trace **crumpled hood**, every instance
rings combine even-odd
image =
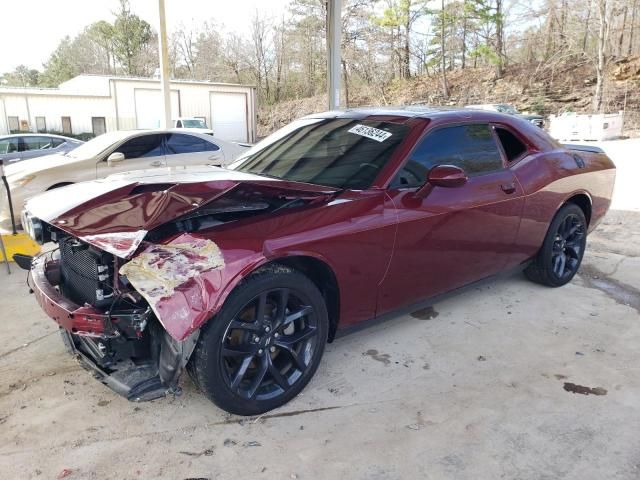
[[[128,259],[133,255],[149,231],[197,209],[235,189],[240,184],[255,186],[256,195],[272,196],[313,197],[325,195],[337,191],[331,188],[270,178],[214,167],[207,166],[191,168],[182,167],[117,175],[104,179],[71,185],[46,192],[29,200],[24,207],[29,214],[118,257]]]

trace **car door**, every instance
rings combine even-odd
[[[414,149],[388,189],[385,210],[393,211],[399,221],[394,251],[388,272],[380,286],[377,313],[381,314],[402,306],[421,301],[499,272],[506,267],[514,246],[524,202],[522,189],[514,175],[508,168],[498,145],[494,127],[485,123],[443,126],[427,133]],[[463,168],[469,177],[465,185],[453,188],[435,187],[423,198],[415,193],[422,187],[428,171],[436,165],[453,165]]]
[[[136,136],[127,140],[116,148],[110,151],[109,155],[99,161],[97,165],[97,176],[100,177],[124,171],[142,170],[166,166],[166,160],[164,142],[164,134],[160,133],[150,133]],[[109,164],[107,160],[108,156],[116,152],[122,153],[125,158],[123,161]]]
[[[186,165],[203,165],[207,164],[218,165],[222,165],[224,161],[224,155],[222,149],[216,144],[202,138],[198,136],[180,133],[170,133],[166,135],[166,144],[167,164],[171,166]]]

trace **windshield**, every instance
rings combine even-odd
[[[182,122],[184,128],[201,128],[206,129],[207,127],[204,121],[200,119],[183,119]]]
[[[501,113],[504,113],[513,115],[518,114],[518,112],[513,106],[506,104],[500,104],[496,105],[496,110]]]
[[[125,132],[116,131],[103,134],[88,141],[77,148],[67,153],[66,156],[79,159],[82,158],[94,158],[114,144],[122,140],[129,135]]]
[[[267,138],[249,150],[229,168],[244,172],[301,182],[341,188],[364,189],[369,187],[406,135],[409,129],[406,125],[391,122],[349,119],[304,119],[287,126]]]

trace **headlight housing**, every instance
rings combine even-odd
[[[36,217],[32,216],[27,210],[23,210],[21,217],[21,222],[23,227],[29,236],[36,242],[41,245],[45,243],[44,232],[44,227],[42,221]]]

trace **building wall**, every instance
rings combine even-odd
[[[107,131],[134,129],[139,128],[138,119],[142,117],[136,114],[136,109],[146,108],[154,112],[145,111],[146,124],[159,108],[148,91],[160,91],[160,82],[156,80],[117,78],[87,75],[74,78],[62,84],[59,89],[32,89],[0,88],[0,133],[4,134],[8,133],[8,117],[17,116],[21,121],[28,120],[30,131],[36,131],[36,117],[45,117],[47,130],[62,131],[62,117],[71,117],[72,134],[92,133],[92,117],[104,117]],[[224,112],[212,112],[210,98],[212,92],[223,92],[245,94],[247,99],[246,117],[247,121],[247,141],[254,142],[256,133],[255,114],[256,110],[254,88],[247,86],[175,81],[171,82],[172,98],[172,117],[204,117],[211,128],[214,115],[224,115]],[[136,103],[136,90],[144,90],[146,95],[139,94]]]

